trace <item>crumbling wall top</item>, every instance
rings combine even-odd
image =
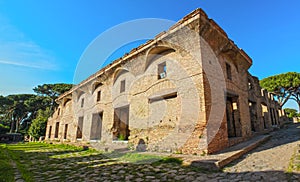
[[[166,31],[164,31],[156,35],[154,39],[150,40],[143,44],[133,49],[128,53],[125,54],[120,58],[116,60],[109,64],[90,76],[86,79],[77,85],[75,86],[70,90],[60,96],[57,100],[58,101],[64,97],[72,93],[73,91],[94,80],[99,76],[103,74],[105,74],[110,70],[117,67],[118,66],[122,63],[129,60],[133,57],[148,49],[162,39],[178,30],[187,25],[191,22],[195,20],[199,19],[199,21],[204,20],[203,22],[204,24],[204,21],[209,24],[209,29],[214,29],[218,32],[219,36],[223,36],[226,41],[228,45],[229,42],[230,46],[230,49],[232,49],[240,55],[246,60],[247,60],[250,65],[252,64],[252,60],[251,59],[243,50],[238,48],[234,43],[233,41],[228,38],[228,36],[224,30],[213,20],[208,18],[207,14],[201,9],[199,8],[184,17]]]

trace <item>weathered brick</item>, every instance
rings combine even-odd
[[[95,122],[92,126],[93,114],[102,112],[99,141],[101,145],[94,145],[107,150],[112,144],[123,146],[123,143],[113,142],[113,138],[124,136],[132,148],[144,148],[154,151],[179,152],[191,154],[213,153],[234,144],[245,140],[257,133],[261,133],[271,129],[271,125],[279,125],[278,105],[266,91],[262,92],[257,78],[251,76],[248,71],[252,63],[251,59],[229,39],[224,31],[201,10],[197,9],[176,24],[168,31],[158,36],[153,40],[133,50],[128,54],[97,72],[68,92],[56,99],[59,107],[48,121],[46,138],[53,140],[57,121],[60,126],[57,140],[64,141],[65,131],[64,127],[68,124],[68,128],[66,138],[72,142],[91,142],[91,131],[95,129]],[[78,117],[84,117],[81,140],[76,140]],[[124,105],[130,109],[127,117],[125,110],[118,110],[120,120],[128,121],[128,132],[126,124],[119,123],[114,112],[117,108],[124,108]],[[166,71],[165,78],[159,79],[158,71],[162,69],[157,67],[166,64]],[[101,89],[101,100],[97,102],[97,94]],[[122,81],[125,80],[124,92],[121,92]],[[250,107],[249,101],[256,106]],[[81,108],[82,98],[85,100]],[[253,84],[251,89],[249,83]]]

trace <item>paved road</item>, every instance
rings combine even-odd
[[[286,126],[286,128],[276,131],[271,133],[271,139],[254,150],[248,154],[245,154],[243,157],[229,165],[231,167],[226,167],[223,171],[230,173],[240,173],[244,176],[246,176],[242,174],[247,174],[252,173],[255,178],[259,179],[259,176],[263,176],[265,180],[268,180],[264,177],[268,177],[269,181],[276,181],[286,179],[285,177],[288,176],[284,173],[287,169],[291,158],[297,145],[300,144],[300,124],[292,124]],[[300,181],[299,175],[295,174],[291,177],[296,181]]]

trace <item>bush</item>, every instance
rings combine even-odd
[[[34,138],[34,139],[38,140],[41,136],[45,136],[46,130],[46,126],[48,118],[50,113],[50,109],[48,107],[45,111],[41,110],[38,111],[37,116],[32,122],[28,131],[28,134]]]
[[[289,108],[285,108],[284,110],[286,115],[287,115],[287,117],[291,118],[295,117],[299,117],[299,115],[300,115],[296,109]]]
[[[126,140],[126,139],[125,135],[121,134],[118,136],[118,140],[122,141]]]

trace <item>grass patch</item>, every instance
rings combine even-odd
[[[300,171],[300,162],[298,162],[294,164],[297,171]],[[300,161],[300,154],[298,157],[298,161]]]
[[[15,163],[22,176],[23,179],[27,182],[35,181],[32,174],[28,169],[31,163],[32,162],[28,161],[25,163],[22,162],[25,160],[26,160],[26,156],[23,155],[23,154],[22,148],[19,148],[19,150],[12,151],[10,146],[12,146],[13,145],[8,145],[8,149],[10,150],[7,150],[8,153],[11,158]]]
[[[79,147],[66,144],[54,144],[34,142],[32,143],[28,143],[10,144],[1,146],[0,161],[1,171],[5,170],[8,173],[2,174],[0,172],[0,182],[2,178],[5,181],[14,181],[14,167],[13,169],[9,162],[13,160],[22,176],[25,181],[35,181],[41,179],[45,181],[85,181],[87,176],[96,181],[105,176],[109,179],[111,174],[117,174],[122,170],[136,177],[137,173],[143,173],[142,169],[148,169],[147,173],[151,173],[154,175],[161,175],[171,169],[177,169],[181,168],[184,172],[189,172],[194,170],[189,167],[182,166],[182,160],[178,158],[160,156],[141,153],[124,153],[120,152],[102,153],[93,149],[89,149],[87,150],[82,147]],[[119,176],[121,181],[125,181],[125,177]],[[159,165],[159,169],[155,167]]]
[[[181,159],[172,157],[166,157],[157,162],[162,163],[171,163],[175,164],[182,165],[183,161]]]
[[[47,179],[52,180],[65,181],[73,175],[70,174],[76,175],[80,174],[79,171],[82,171],[82,166],[88,167],[88,163],[95,158],[101,160],[105,158],[101,156],[101,153],[93,149],[88,149],[81,147],[64,144],[51,144],[40,142],[29,142],[31,143],[26,143],[10,144],[6,145],[6,152],[11,161],[13,161],[21,174],[23,179],[27,182],[36,181],[36,179]],[[12,174],[10,175],[5,174],[6,178],[0,176],[0,181],[4,180],[5,181],[14,181],[14,175],[12,170]],[[8,159],[2,156],[1,152],[1,164],[4,168],[8,168]],[[86,168],[85,172],[92,172],[92,168]],[[81,176],[77,176],[80,182]],[[2,162],[2,159],[7,162]],[[1,173],[0,175],[5,175]]]
[[[83,147],[80,147],[67,144],[47,144],[47,145],[52,147],[53,148],[65,150],[82,151],[84,150]]]
[[[298,148],[297,146],[295,150],[294,148],[294,153],[290,160],[288,168],[286,172],[289,173],[293,173],[295,171],[300,171],[300,146],[298,146]]]
[[[6,146],[6,145],[0,145],[0,171],[6,171],[4,172],[0,172],[0,181],[14,181],[14,170],[10,162],[11,162],[10,156],[9,158],[7,151]]]
[[[15,163],[18,169],[21,174],[23,179],[27,182],[35,181],[34,175],[33,171],[37,171],[42,170],[39,172],[44,172],[44,170],[46,171],[49,166],[46,165],[48,165],[49,157],[46,152],[52,151],[50,152],[69,151],[79,151],[80,149],[72,146],[64,145],[54,145],[43,143],[37,143],[33,142],[31,143],[22,143],[7,145],[7,152],[8,154]],[[39,169],[32,169],[33,166],[35,166]]]
[[[157,161],[162,160],[162,157],[153,155],[142,154],[136,153],[126,153],[125,155],[119,156],[118,160],[122,161],[123,162],[138,163],[136,164],[143,163],[152,163]]]
[[[128,153],[124,154],[120,153],[113,153],[115,152],[106,155],[110,158],[114,158],[119,161],[122,162],[139,164],[143,164],[144,163],[157,165],[164,164],[171,164],[169,163],[175,164],[182,165],[183,161],[181,159],[172,157],[164,157],[156,155],[143,154],[139,153]]]

